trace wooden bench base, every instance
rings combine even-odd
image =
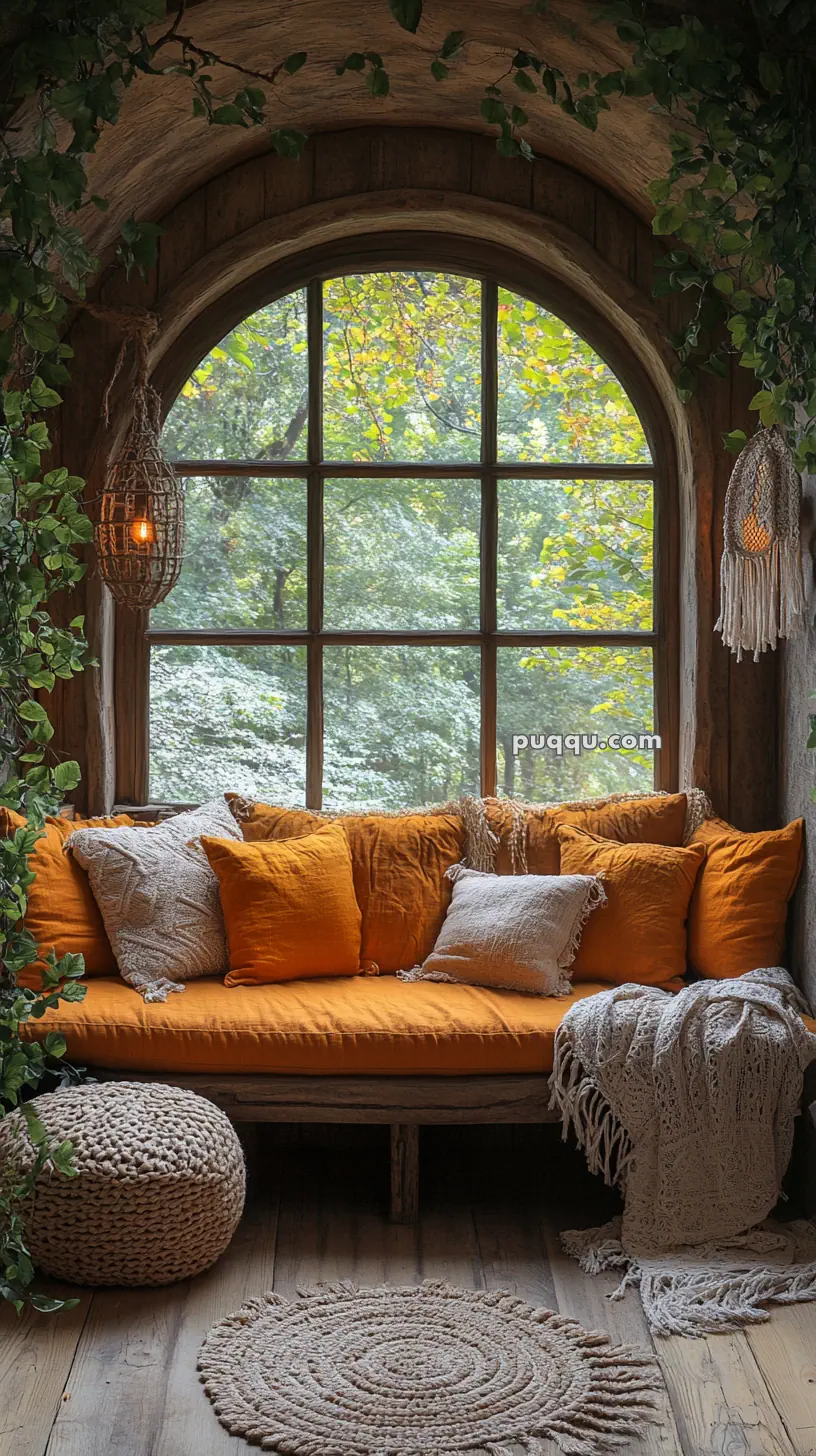
[[[320,1122],[389,1124],[391,1129],[391,1220],[401,1223],[414,1223],[418,1215],[419,1146],[418,1127],[423,1124],[533,1123],[558,1120],[550,1110],[547,1074],[461,1076],[377,1077],[177,1074],[99,1070],[92,1073],[100,1080],[162,1082],[192,1090],[214,1101],[235,1122]]]

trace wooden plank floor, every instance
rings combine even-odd
[[[266,1128],[246,1133],[251,1195],[237,1236],[217,1267],[197,1280],[156,1291],[106,1290],[83,1294],[79,1309],[63,1316],[26,1316],[18,1321],[7,1307],[0,1314],[0,1456],[236,1456],[253,1448],[222,1431],[201,1388],[195,1370],[198,1347],[212,1321],[270,1287],[288,1296],[304,1284],[346,1276],[362,1284],[442,1277],[466,1287],[506,1288],[645,1349],[652,1345],[636,1295],[614,1303],[605,1298],[618,1284],[614,1274],[589,1280],[559,1249],[559,1228],[603,1221],[615,1210],[614,1196],[586,1173],[578,1153],[561,1145],[557,1128],[427,1128],[421,1134],[421,1213],[415,1228],[387,1222],[388,1143],[386,1128]],[[816,1456],[816,1304],[778,1310],[770,1323],[740,1335],[657,1342],[667,1387],[660,1419],[631,1450],[649,1456]]]

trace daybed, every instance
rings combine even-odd
[[[549,820],[540,812],[520,823],[507,807],[490,806],[484,823],[496,838],[472,833],[449,813],[408,832],[410,820],[362,815],[347,820],[357,895],[363,915],[363,951],[385,974],[295,980],[263,985],[225,985],[221,977],[193,980],[166,1001],[147,1003],[116,974],[89,975],[85,1000],[63,1003],[29,1026],[31,1036],[62,1032],[71,1058],[102,1078],[153,1079],[195,1089],[217,1102],[234,1120],[357,1121],[392,1125],[392,1216],[412,1221],[417,1207],[417,1126],[434,1122],[536,1122],[550,1119],[547,1083],[556,1028],[573,1002],[607,988],[601,980],[581,980],[567,997],[535,996],[468,985],[401,981],[393,972],[429,952],[443,920],[450,892],[443,870],[457,859],[489,851],[499,872],[552,872],[551,820],[578,825],[620,842],[682,844],[690,829],[685,795],[551,810]],[[319,821],[311,814],[251,806],[242,810],[245,839],[298,837]]]

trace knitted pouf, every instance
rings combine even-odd
[[[214,1263],[228,1245],[241,1216],[246,1191],[243,1151],[228,1117],[204,1097],[166,1085],[118,1082],[72,1087],[34,1098],[33,1106],[45,1127],[51,1147],[70,1139],[77,1176],[69,1178],[48,1169],[38,1179],[33,1199],[24,1211],[26,1235],[35,1266],[51,1277],[87,1285],[162,1285],[196,1275]],[[21,1112],[16,1111],[0,1122],[0,1163],[6,1181],[15,1170],[27,1172],[35,1158]]]

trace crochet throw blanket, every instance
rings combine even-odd
[[[589,1273],[614,1266],[626,1270],[623,1286],[637,1281],[651,1326],[660,1333],[704,1334],[767,1318],[766,1302],[816,1299],[816,1229],[809,1225],[770,1225],[764,1222],[776,1203],[792,1147],[794,1118],[799,1109],[805,1067],[816,1055],[816,1037],[809,1033],[798,1013],[808,1010],[786,970],[775,968],[754,971],[735,980],[698,982],[674,996],[651,987],[624,985],[582,1000],[569,1010],[556,1035],[551,1104],[561,1111],[565,1136],[572,1127],[592,1170],[624,1192],[624,1216],[600,1229],[568,1232],[562,1242]]]

